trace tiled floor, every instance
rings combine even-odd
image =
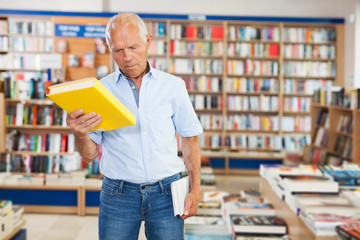
[[[98,220],[96,216],[87,216],[67,215],[45,214],[25,214],[24,216],[27,222],[26,226],[27,232],[27,240],[98,240],[97,225]],[[230,176],[216,175],[217,185],[217,189],[229,192],[230,193],[239,193],[242,187],[247,187],[258,188],[260,178],[257,176]],[[145,239],[143,228],[141,228],[139,238],[139,240],[144,240]]]

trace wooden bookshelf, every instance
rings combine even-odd
[[[312,145],[311,143],[310,148],[318,149],[326,154],[330,154],[341,159],[358,163],[360,159],[359,156],[360,152],[356,146],[357,146],[360,140],[357,134],[360,134],[359,125],[360,119],[359,110],[355,108],[349,108],[330,105],[322,105],[318,103],[313,102],[311,106],[311,116],[312,120],[311,127]],[[344,156],[340,153],[335,151],[337,146],[338,142],[337,142],[340,137],[351,139],[348,141],[352,141],[351,146],[351,150],[350,157]],[[317,146],[313,143],[317,133],[318,128],[324,128],[328,133],[328,146]],[[342,131],[338,129],[340,122],[344,117],[351,118],[352,120],[352,132]],[[327,112],[328,116],[329,125],[327,126],[317,124],[317,121],[321,112]],[[304,154],[304,160],[311,163],[311,156]]]

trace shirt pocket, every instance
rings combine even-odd
[[[169,137],[174,136],[175,132],[174,126],[172,118],[173,114],[173,111],[172,104],[168,103],[166,103],[154,107],[153,116],[153,126],[155,126],[154,132],[158,135],[164,137]]]

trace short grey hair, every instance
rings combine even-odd
[[[112,43],[111,38],[111,32],[119,25],[126,27],[126,26],[131,25],[135,25],[139,28],[140,38],[141,36],[145,43],[148,35],[148,31],[146,27],[145,23],[137,14],[129,13],[121,13],[112,17],[107,24],[106,29],[105,36],[106,34],[106,41],[111,52],[111,47],[110,43]]]

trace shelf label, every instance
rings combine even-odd
[[[192,14],[194,15],[188,15],[188,19],[194,21],[205,21],[206,19],[206,15]]]
[[[81,25],[61,24],[55,24],[55,36],[58,37],[65,37],[86,38],[105,38],[105,32],[106,26],[104,25]]]

